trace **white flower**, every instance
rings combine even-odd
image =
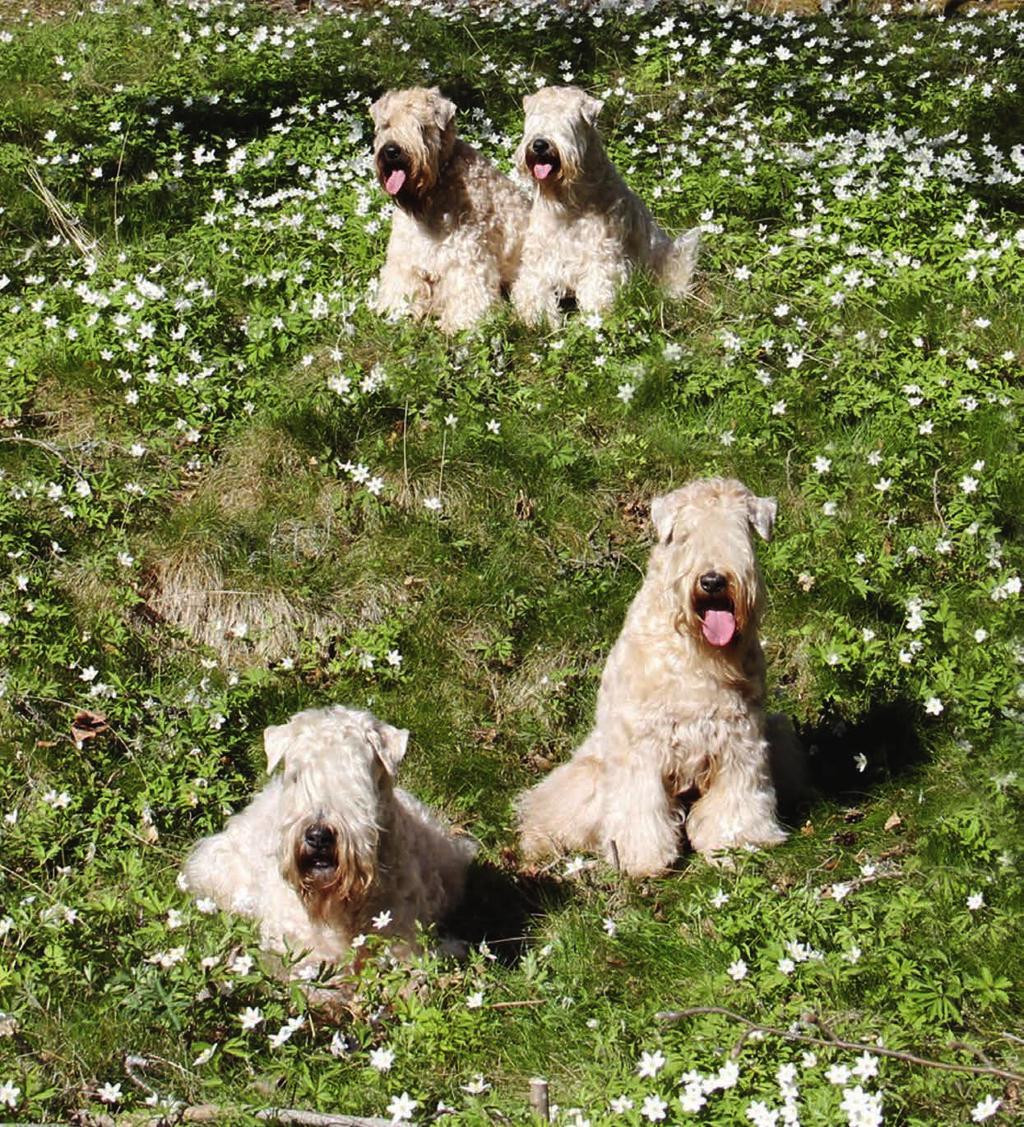
[[[825,474],[830,471],[832,463],[831,459],[819,455],[814,460],[813,467],[816,473],[821,474]]]
[[[382,1073],[388,1072],[392,1066],[395,1058],[395,1051],[387,1047],[375,1049],[370,1052],[369,1063],[371,1067]]]
[[[483,1075],[478,1073],[466,1084],[461,1086],[462,1090],[468,1094],[475,1095],[481,1094],[486,1091],[490,1090],[491,1085],[485,1081]]]
[[[425,498],[423,504],[426,509],[432,512],[439,512],[442,507],[442,503],[439,497],[435,496],[430,496],[432,497]]]
[[[848,1083],[852,1072],[848,1066],[840,1064],[833,1064],[826,1070],[826,1079],[832,1084],[838,1086],[842,1086]]]
[[[979,892],[974,892],[967,897],[966,904],[969,911],[976,911],[982,908],[984,905],[983,893]]]
[[[197,1068],[207,1063],[212,1059],[217,1049],[217,1044],[213,1044],[202,1051],[198,1055],[192,1062],[192,1067]]]
[[[610,917],[603,918],[602,925],[603,929],[610,937],[615,935],[617,931],[617,925],[615,920]]]
[[[0,1106],[5,1106],[13,1109],[18,1103],[22,1090],[11,1081],[5,1081],[0,1087]]]
[[[391,1118],[392,1123],[408,1122],[412,1117],[414,1111],[418,1105],[418,1101],[411,1098],[407,1092],[403,1091],[401,1095],[393,1097],[387,1107],[387,1111]]]
[[[888,477],[882,477],[874,485],[874,489],[880,493],[883,493],[889,490],[892,484],[892,479]]]
[[[245,1008],[238,1017],[243,1031],[252,1029],[261,1024],[264,1019],[260,1007],[250,1007]]]
[[[634,1107],[634,1103],[628,1096],[620,1095],[611,1100],[609,1106],[611,1111],[616,1114],[623,1114]]]
[[[469,1009],[480,1009],[483,1005],[484,995],[483,991],[477,991],[466,996],[466,1007]]]
[[[703,1092],[700,1080],[687,1084],[682,1095],[679,1097],[681,1108],[684,1112],[698,1112],[707,1102]]]
[[[822,511],[823,515],[831,517],[834,516],[837,510],[837,504],[833,501],[828,501],[822,504]]]
[[[719,888],[712,897],[710,901],[711,906],[717,909],[721,909],[730,899],[729,895]]]
[[[866,769],[868,762],[866,755],[862,752],[854,756],[854,763],[856,768],[859,773],[863,773]]]
[[[795,967],[794,961],[788,957],[781,957],[778,963],[778,968],[782,974],[789,975],[794,971]]]
[[[500,422],[492,418],[486,423],[486,428],[489,433],[496,435],[500,433]]]
[[[881,1107],[882,1101],[882,1093],[866,1093],[861,1087],[845,1090],[840,1106],[846,1114],[849,1127],[879,1127],[883,1120]]]
[[[924,706],[925,712],[931,715],[940,715],[944,709],[944,706],[941,700],[934,696],[927,699]]]
[[[346,1039],[340,1032],[336,1031],[333,1035],[328,1048],[332,1056],[339,1057],[346,1055],[348,1051],[348,1045]]]
[[[1002,1101],[990,1095],[973,1107],[971,1111],[971,1118],[973,1122],[979,1123],[993,1116],[1002,1105]]]
[[[645,1098],[641,1108],[641,1115],[651,1122],[659,1121],[664,1119],[668,1104],[657,1095],[650,1095]]]
[[[969,475],[964,475],[959,482],[959,486],[962,492],[966,494],[971,494],[977,491],[978,483],[978,479]]]
[[[392,919],[392,913],[386,909],[373,918],[372,922],[375,929],[381,930],[388,926]]]
[[[976,642],[980,644],[987,640],[988,636],[988,631],[983,628],[979,628],[975,631],[973,636]]]
[[[120,1083],[114,1084],[107,1082],[97,1091],[97,1098],[109,1104],[114,1104],[120,1101],[122,1094]]]
[[[628,404],[635,395],[635,385],[628,383],[618,385],[617,396],[624,404]]]
[[[637,1067],[638,1076],[653,1078],[660,1072],[667,1060],[659,1049],[652,1053],[644,1052],[642,1053],[640,1062]]]
[[[831,885],[831,894],[833,899],[838,902],[845,898],[851,890],[851,884],[843,882],[838,882]]]
[[[728,975],[736,981],[740,981],[745,978],[748,972],[748,968],[746,963],[741,958],[731,963],[727,970]]]
[[[878,1058],[865,1051],[858,1059],[852,1071],[853,1075],[862,1080],[868,1080],[878,1075]]]

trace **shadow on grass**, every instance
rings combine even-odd
[[[825,714],[817,724],[800,728],[799,737],[806,754],[808,783],[821,799],[843,801],[862,796],[882,779],[905,775],[923,762],[927,754],[918,734],[920,709],[909,701],[877,701],[854,722]]]
[[[568,894],[565,884],[543,875],[530,875],[504,869],[489,862],[477,862],[470,867],[463,903],[444,920],[444,931],[474,946],[485,942],[500,964],[507,966],[515,966],[524,954],[534,918],[543,915],[564,903]]]

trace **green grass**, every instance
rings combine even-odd
[[[1024,287],[1024,24],[1015,12],[940,21],[853,11],[812,20],[672,4],[563,14],[544,4],[487,11],[390,5],[294,15],[275,5],[141,1],[35,20],[10,11],[0,33],[0,780],[0,1109],[19,1120],[150,1114],[140,1076],[166,1101],[219,1104],[237,1118],[269,1104],[380,1116],[405,1091],[423,1123],[443,1100],[458,1123],[525,1122],[528,1077],[547,1075],[562,1123],[649,1122],[664,1099],[666,1121],[781,1122],[787,1100],[804,1123],[964,1123],[991,1096],[996,1123],[1020,1116],[1020,1081],[933,1068],[790,1041],[706,1012],[669,1024],[660,1011],[718,1005],[771,1028],[908,1051],[932,1059],[1022,1074],[1021,711],[1022,694],[1020,389]],[[735,476],[780,501],[775,540],[759,549],[770,601],[765,627],[772,705],[798,722],[816,787],[785,846],[716,869],[690,856],[664,880],[628,881],[600,864],[522,871],[515,853],[511,798],[569,755],[589,728],[601,667],[646,565],[650,498],[705,472]],[[521,125],[520,99],[538,84],[574,81],[606,100],[601,127],[615,162],[669,230],[704,227],[697,295],[678,305],[638,277],[607,317],[531,333],[505,308],[475,332],[448,341],[432,327],[381,322],[366,301],[383,256],[388,218],[370,166],[369,102],[386,88],[435,81],[459,104],[460,132],[507,168]],[[478,942],[462,963],[428,955],[416,966],[369,960],[347,1020],[332,1026],[261,967],[255,930],[240,919],[201,913],[175,883],[184,852],[263,782],[262,729],[304,707],[331,702],[367,707],[413,733],[402,781],[482,842],[461,930]],[[71,722],[81,708],[104,713],[109,729],[76,745]],[[79,223],[62,231],[30,182],[29,169]],[[691,1071],[721,1078],[697,1113]],[[373,1068],[372,1051],[393,1048],[390,1071]],[[637,1067],[657,1050],[665,1060],[652,1076]],[[264,1015],[252,1031],[238,1020],[249,1005]],[[288,1039],[272,1037],[294,1015],[305,1019]]]

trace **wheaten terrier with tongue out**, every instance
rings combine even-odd
[[[594,729],[570,759],[517,801],[523,851],[531,859],[574,849],[599,852],[632,876],[655,874],[669,867],[678,853],[681,821],[693,848],[706,855],[729,847],[774,845],[787,836],[777,822],[769,743],[793,739],[783,718],[765,718],[765,664],[757,632],[764,597],[750,531],[770,538],[777,502],[755,495],[738,480],[700,479],[653,501],[650,513],[657,537],[645,579],[607,661],[599,688]],[[681,813],[684,801],[693,801],[687,814]]]
[[[657,278],[671,296],[681,297],[690,292],[700,236],[696,227],[673,240],[658,225],[641,199],[630,191],[607,155],[595,124],[603,103],[575,87],[548,87],[524,98],[524,136],[517,152],[517,165],[533,180],[535,193],[523,253],[523,262],[511,294],[518,313],[529,325],[557,318],[561,300],[574,297],[579,310],[602,312],[612,305],[617,290],[635,267],[644,267]]]
[[[517,274],[529,206],[524,194],[480,153],[456,136],[454,122],[456,106],[435,87],[389,91],[369,109],[375,125],[374,152],[378,181],[396,205],[385,263],[381,271],[375,301],[376,310],[389,315],[434,316],[445,333],[470,328],[489,312]]]

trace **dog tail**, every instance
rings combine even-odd
[[[694,227],[675,238],[669,247],[660,267],[659,274],[663,285],[671,296],[679,298],[687,296],[692,290],[694,274],[698,255],[700,238],[700,227]]]
[[[537,786],[519,796],[516,802],[522,852],[527,859],[536,859],[557,854],[562,851],[596,849],[599,843],[599,831],[603,818],[600,790],[601,765],[596,757],[576,754],[573,759],[557,768]]]

